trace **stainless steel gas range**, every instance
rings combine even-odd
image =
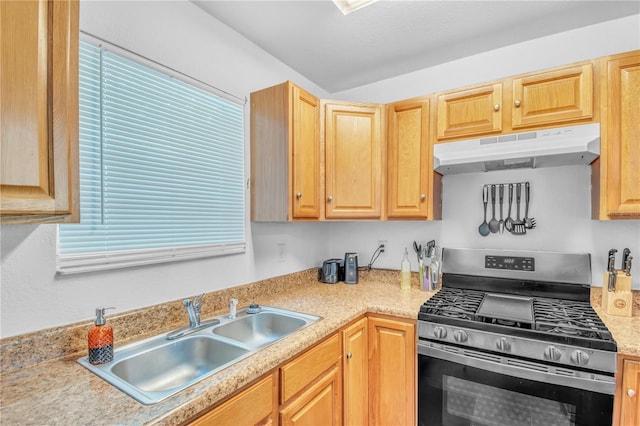
[[[589,255],[550,252],[444,248],[443,252],[442,289],[422,305],[418,317],[418,424],[427,426],[438,425],[544,426],[553,425],[611,425],[612,419],[617,347],[608,329],[590,305],[591,268]]]

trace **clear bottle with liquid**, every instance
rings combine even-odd
[[[405,247],[403,258],[401,262],[400,279],[400,287],[402,290],[406,290],[410,289],[411,285],[411,267],[410,262],[408,256],[408,251]]]

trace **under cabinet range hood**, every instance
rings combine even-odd
[[[441,174],[465,173],[523,168],[532,168],[551,167],[569,165],[587,165],[594,161],[599,156],[600,148],[600,127],[599,123],[549,129],[477,139],[439,143],[434,145],[434,170]]]

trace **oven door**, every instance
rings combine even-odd
[[[418,345],[418,424],[422,426],[537,426],[562,425],[599,426],[612,424],[613,400],[615,381],[613,377],[574,371],[560,367],[553,367],[475,351],[419,340]]]

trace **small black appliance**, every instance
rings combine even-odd
[[[342,280],[343,270],[343,259],[332,258],[324,261],[322,267],[318,269],[318,281],[325,283],[334,284],[341,280]]]
[[[358,257],[357,253],[345,253],[344,264],[344,282],[347,284],[358,284]]]

